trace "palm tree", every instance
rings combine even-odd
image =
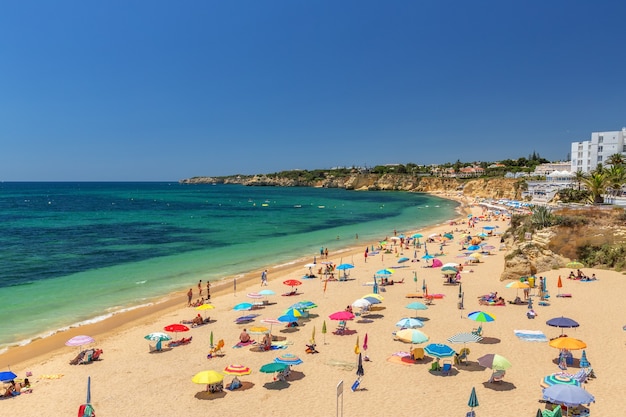
[[[605,171],[607,178],[607,184],[612,190],[612,194],[617,196],[621,190],[622,186],[626,183],[626,171],[624,165],[611,165],[609,169]]]
[[[575,180],[578,186],[578,191],[582,190],[581,189],[581,184],[584,180],[586,178],[586,174],[581,170],[577,170],[575,174]]]
[[[617,153],[612,155],[608,158],[606,162],[607,164],[615,167],[616,166],[623,166],[625,162],[624,158],[621,154]]]
[[[591,204],[602,204],[604,200],[602,195],[605,193],[608,182],[607,177],[604,173],[594,172],[588,177],[584,179],[583,182],[586,187],[591,194],[590,199]]]

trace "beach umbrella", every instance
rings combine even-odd
[[[236,323],[241,324],[246,323],[252,321],[257,317],[260,315],[256,314],[248,314],[250,315],[246,315],[238,317],[235,321]]]
[[[530,285],[526,282],[516,280],[507,284],[506,283],[506,288],[510,288],[521,289],[530,288]]]
[[[262,295],[258,293],[249,293],[246,295],[248,298],[257,299],[263,298],[263,295]]]
[[[356,343],[354,349],[354,353],[357,354],[361,353],[360,352],[359,341],[359,337],[357,334]]]
[[[408,261],[411,260],[407,257],[402,257],[396,262],[401,263],[403,263]]]
[[[275,325],[279,324],[284,323],[276,319],[270,318],[265,318],[260,320],[260,322],[264,324],[269,324],[270,326],[270,332],[271,334],[272,326]]]
[[[265,364],[260,368],[260,372],[265,373],[270,373],[281,372],[287,369],[288,365],[283,363],[273,362]]]
[[[561,277],[559,274],[557,284],[558,290],[558,294],[560,294],[560,287],[561,289],[563,285],[562,282]]]
[[[482,246],[482,249],[486,251],[490,251],[495,249],[495,246],[491,245],[486,245]]]
[[[310,343],[314,345],[315,343],[315,338],[316,328],[317,327],[313,326],[312,333],[310,341]]]
[[[482,248],[478,245],[471,245],[466,249],[469,251],[475,251],[480,249]]]
[[[405,308],[415,310],[426,310],[429,308],[424,304],[420,302],[416,301],[414,302],[412,302],[406,305]]]
[[[448,342],[457,344],[460,343],[466,344],[467,343],[473,343],[482,340],[482,337],[472,333],[468,333],[464,332],[466,333],[458,333],[452,336],[447,339]]]
[[[561,404],[567,407],[572,407],[584,404],[588,404],[595,401],[594,396],[584,389],[578,386],[562,384],[556,384],[543,389],[543,399],[556,404]]]
[[[17,378],[17,375],[14,373],[10,371],[2,371],[4,372],[0,372],[0,382],[6,382],[11,381]]]
[[[427,260],[432,259],[435,257],[427,253],[426,254],[421,257],[421,258]]]
[[[362,363],[362,355],[363,354],[359,353],[358,363],[357,368],[356,375],[360,377],[364,376],[364,371]]]
[[[286,353],[284,354],[279,356],[274,359],[275,362],[280,364],[293,365],[297,365],[303,363],[303,361],[297,356],[291,353]]]
[[[293,315],[289,314],[285,314],[285,315],[280,316],[276,319],[280,322],[285,323],[290,323],[297,322],[299,318]]]
[[[370,293],[362,297],[363,298],[374,298],[382,302],[383,300],[384,302],[384,297],[379,294]]]
[[[354,265],[350,264],[341,264],[336,267],[337,270],[343,271],[343,274],[344,278],[348,278],[347,277],[346,271],[354,268]]]
[[[90,376],[88,376],[87,386],[87,390],[86,403],[82,405],[79,409],[79,417],[94,417],[95,415],[95,411],[92,405],[91,404],[91,383]]]
[[[371,304],[380,304],[381,302],[381,300],[380,299],[368,296],[362,298],[367,301]]]
[[[289,306],[289,309],[294,309],[302,311],[305,311],[314,308],[318,307],[317,304],[316,304],[311,301],[300,301]]]
[[[590,366],[590,364],[586,356],[586,352],[587,351],[583,350],[579,365],[580,365],[580,367],[586,368]]]
[[[480,322],[491,322],[495,321],[495,316],[489,313],[481,311],[475,311],[468,314],[468,318],[475,321]]]
[[[198,384],[207,384],[207,392],[209,388],[208,386],[213,384],[217,384],[223,381],[224,375],[216,371],[212,370],[208,370],[206,371],[202,371],[198,373],[192,377],[192,382]]]
[[[243,311],[250,310],[253,308],[253,304],[245,302],[237,304],[233,308],[233,310],[238,311]]]
[[[95,341],[92,337],[85,335],[81,335],[70,338],[65,344],[66,346],[70,346],[74,347],[78,346],[82,346],[86,344],[94,343]]]
[[[446,233],[442,235],[444,236],[443,237],[447,239],[451,239],[449,240],[453,239],[453,235],[450,233]]]
[[[394,325],[397,327],[399,327],[404,329],[409,328],[420,328],[424,326],[424,324],[422,321],[415,318],[403,318]]]
[[[304,317],[305,315],[305,313],[301,310],[294,308],[290,308],[283,312],[284,315],[291,315],[295,317]]]
[[[247,375],[251,373],[251,369],[248,367],[238,364],[233,364],[226,366],[223,371],[224,374],[233,375]]]
[[[570,337],[559,337],[549,341],[549,346],[560,349],[575,350],[583,349],[587,347],[586,343],[578,339]]]
[[[454,356],[457,353],[451,347],[445,344],[438,344],[432,343],[424,347],[425,352],[434,357],[438,358],[442,358]]]
[[[573,385],[580,386],[580,382],[573,378],[564,375],[559,373],[556,373],[543,377],[540,383],[541,388],[546,388],[550,386],[558,384]]]
[[[352,307],[361,309],[365,309],[371,306],[372,303],[365,299],[357,299],[352,303]]]
[[[214,346],[214,337],[213,332],[211,329],[210,336],[210,347],[213,348]]]
[[[562,329],[562,335],[563,333],[563,329],[566,328],[570,328],[579,327],[579,323],[572,319],[566,317],[560,316],[562,317],[556,317],[551,319],[546,322],[547,325],[554,327],[558,327]]]
[[[382,269],[376,272],[376,275],[392,275],[395,271],[395,270],[388,268],[384,268],[386,269]]]
[[[475,389],[475,387],[473,387],[468,401],[468,406],[472,408],[472,411],[474,407],[478,407],[479,405]]]
[[[302,284],[302,282],[294,279],[290,279],[290,280],[283,281],[283,285],[284,284],[293,288],[293,287],[298,286]]]
[[[482,256],[483,255],[477,252],[471,254],[470,253],[469,258],[477,259],[480,259]]]
[[[429,340],[428,336],[419,330],[410,328],[406,328],[398,331],[395,336],[396,339],[406,343],[417,344],[423,343]]]
[[[209,304],[203,304],[195,308],[198,311],[205,311],[216,308],[213,305]]]
[[[481,357],[477,360],[481,366],[495,370],[504,370],[509,369],[512,365],[507,359],[500,355],[496,354],[488,354]]]
[[[259,292],[258,294],[265,296],[269,296],[277,294],[274,291],[270,289],[265,289],[260,291]]]
[[[579,269],[584,267],[584,264],[580,262],[576,261],[573,261],[566,263],[566,267],[569,268],[575,269]]]
[[[412,235],[413,238],[418,239],[423,237],[423,235],[419,233],[415,233],[417,234]]]
[[[448,272],[457,273],[458,271],[458,269],[456,267],[452,266],[443,266],[441,269],[442,272]]]
[[[332,320],[351,320],[355,317],[354,314],[348,311],[338,311],[328,316]]]
[[[368,347],[368,333],[366,333],[364,339],[363,343],[363,347],[364,351],[367,351]]]
[[[325,340],[325,336],[327,332],[327,329],[326,322],[324,319],[321,331],[324,336],[324,344],[326,344]]]
[[[266,327],[262,326],[254,326],[248,329],[248,333],[256,335],[265,334],[269,333],[270,331],[271,330]]]
[[[166,341],[171,340],[171,336],[165,333],[159,332],[154,332],[144,336],[144,339],[157,342],[160,341]]]

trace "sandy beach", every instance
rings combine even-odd
[[[269,270],[269,286],[261,287],[260,271],[253,271],[238,279],[236,292],[231,279],[212,286],[210,323],[177,335],[194,338],[191,343],[151,354],[145,335],[194,317],[199,312],[188,306],[184,290],[151,307],[135,310],[95,325],[67,331],[0,355],[1,370],[9,366],[22,379],[29,371],[33,392],[0,402],[2,415],[73,415],[85,399],[87,379],[90,375],[92,402],[98,416],[177,416],[210,414],[221,416],[291,416],[298,413],[309,416],[333,416],[339,407],[345,416],[395,415],[400,416],[463,416],[470,409],[467,404],[473,386],[480,404],[475,410],[478,416],[516,415],[533,417],[539,407],[543,409],[540,382],[544,376],[561,371],[555,362],[559,351],[546,343],[525,341],[515,336],[514,330],[539,330],[549,339],[561,335],[561,329],[546,325],[548,319],[563,316],[577,320],[581,326],[564,332],[587,343],[586,354],[597,377],[583,385],[597,400],[589,407],[593,416],[622,415],[626,402],[620,394],[624,384],[622,354],[626,337],[623,297],[626,281],[621,273],[584,268],[586,275],[596,274],[598,281],[586,282],[565,279],[571,270],[565,268],[538,274],[547,277],[550,306],[535,306],[538,318],[529,320],[526,305],[480,306],[477,297],[495,291],[507,300],[513,300],[519,290],[506,288],[499,278],[504,266],[505,251],[500,250],[500,234],[509,225],[503,218],[481,221],[469,233],[479,233],[483,225],[497,226],[495,235],[484,240],[496,248],[475,264],[464,266],[461,279],[465,308],[459,309],[459,285],[447,285],[439,268],[424,268],[424,247],[417,251],[418,262],[397,263],[402,255],[414,259],[414,249],[391,246],[392,252],[363,255],[364,249],[378,242],[361,242],[352,250],[330,255],[328,260],[338,265],[341,260],[355,262],[347,281],[325,281],[319,278],[302,279],[306,272],[305,263]],[[454,365],[449,375],[431,371],[432,356],[412,364],[399,357],[412,346],[393,339],[396,321],[417,314],[404,306],[419,299],[407,298],[408,294],[421,293],[424,280],[430,294],[444,294],[416,315],[425,321],[421,330],[430,337],[429,343],[446,343],[458,351],[465,345],[448,343],[445,339],[459,332],[469,332],[480,324],[466,317],[478,309],[496,315],[496,321],[483,324],[483,341],[466,345],[470,350],[467,364]],[[294,328],[273,324],[272,332],[286,348],[262,352],[257,346],[235,348],[241,330],[260,324],[262,318],[277,318],[294,302],[310,300],[318,305]],[[382,287],[383,302],[348,323],[349,334],[333,335],[338,323],[328,318],[371,291],[375,271],[398,266],[390,279],[404,282]],[[251,367],[252,374],[239,377],[245,383],[242,389],[212,394],[190,380],[201,370],[221,371],[231,363]],[[400,230],[410,236],[417,231],[425,236],[452,232],[455,238],[443,247],[442,263],[459,262],[461,231],[468,229],[463,215],[457,225],[444,224],[418,231]],[[93,346],[104,350],[100,360],[84,365],[69,365],[79,349],[63,345],[69,338],[79,334],[89,334],[97,340]],[[261,366],[288,352],[299,356],[304,363],[294,366],[287,382],[275,382],[273,375],[259,372]],[[492,371],[477,364],[477,358],[490,353],[501,354],[512,363],[501,383],[487,383]],[[246,294],[270,288],[277,294],[268,298],[269,304],[248,312],[233,311],[235,304],[255,301]],[[363,363],[364,375],[357,391],[349,389],[357,378],[355,346],[358,338],[359,350],[371,359]],[[211,331],[215,341],[224,340],[223,356],[208,358]],[[282,283],[289,278],[302,281],[296,296],[282,296],[291,289]],[[314,330],[319,354],[304,353]],[[236,318],[246,314],[260,314],[251,324],[236,324]],[[574,374],[580,369],[577,360],[566,371]],[[431,254],[439,251],[439,242],[428,245]],[[475,216],[484,214],[479,206],[470,207]],[[343,395],[337,398],[338,382],[343,381]],[[556,288],[559,275],[564,287]],[[233,377],[227,374],[223,382],[229,383]],[[560,292],[572,297],[556,297]],[[367,334],[368,347],[362,348]],[[572,352],[579,360],[581,351]],[[327,333],[321,332],[325,321]]]

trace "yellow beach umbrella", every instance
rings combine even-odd
[[[548,342],[550,346],[559,349],[576,350],[583,349],[587,347],[586,343],[578,339],[573,338],[569,337],[559,337]]]
[[[248,332],[251,334],[264,334],[269,333],[270,330],[266,327],[262,326],[255,326],[250,328],[249,328]]]
[[[507,288],[523,289],[530,288],[530,285],[526,282],[518,281],[514,281],[506,285]]]
[[[475,252],[468,256],[475,259],[479,259],[483,256],[480,253],[476,252]]]
[[[203,371],[198,373],[192,377],[192,382],[198,384],[207,384],[205,385],[217,384],[223,381],[224,377],[222,373],[212,370]]]
[[[384,299],[384,297],[378,294],[371,293],[366,295],[365,295],[361,298],[365,298],[369,297],[374,298],[380,301],[383,301]]]

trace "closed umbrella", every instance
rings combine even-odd
[[[473,387],[469,398],[468,405],[470,407],[473,409],[474,407],[478,407],[479,405],[475,389],[475,387]]]
[[[362,362],[362,355],[363,354],[359,353],[358,363],[357,368],[356,375],[360,377],[364,376],[364,370]]]
[[[584,351],[583,349],[582,354],[580,361],[580,367],[586,368],[590,366],[590,364],[587,358],[585,349]]]

